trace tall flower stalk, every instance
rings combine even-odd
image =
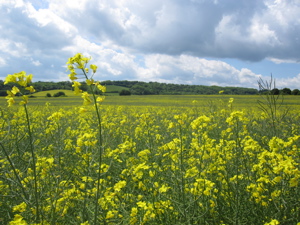
[[[276,95],[271,91],[276,88],[275,81],[271,75],[271,77],[270,81],[265,81],[261,79],[258,82],[260,96],[262,100],[258,100],[258,104],[260,109],[265,113],[266,117],[270,120],[271,128],[275,137],[278,133],[277,124],[285,118],[289,111],[289,108],[283,108],[283,94]]]
[[[38,182],[36,166],[36,156],[33,141],[34,143],[33,137],[30,120],[27,106],[28,102],[28,96],[22,92],[28,91],[31,93],[35,92],[34,87],[29,85],[31,83],[33,75],[32,74],[26,75],[26,71],[22,71],[14,74],[9,74],[6,78],[4,84],[13,83],[19,86],[23,91],[20,90],[17,86],[13,86],[11,90],[7,92],[6,100],[7,98],[8,107],[12,106],[15,102],[14,98],[17,95],[21,95],[22,99],[19,104],[24,106],[26,124],[29,140],[29,144],[32,162],[32,165],[31,165],[34,177],[34,193],[36,216],[36,222],[40,222],[40,210],[39,199]],[[15,174],[17,174],[16,170],[14,167],[12,162],[10,162]],[[25,191],[23,191],[25,197],[27,196]],[[19,184],[22,186],[22,190],[24,190],[23,185]],[[8,154],[5,155],[9,158]]]
[[[106,92],[106,87],[101,85],[99,81],[94,81],[93,77],[97,70],[97,66],[93,64],[90,65],[90,68],[87,68],[87,65],[91,58],[84,57],[81,53],[77,53],[76,55],[70,58],[67,63],[69,72],[71,72],[68,77],[72,80],[75,94],[82,94],[83,101],[84,105],[94,104],[95,109],[97,118],[98,126],[99,153],[98,158],[98,163],[99,167],[97,175],[96,191],[95,204],[94,220],[94,224],[98,224],[97,220],[98,216],[99,206],[98,199],[99,201],[101,191],[100,186],[101,169],[103,158],[103,149],[102,126],[102,122],[100,110],[100,103],[104,100],[104,96],[97,96],[96,91],[98,88],[102,93]],[[85,79],[86,83],[89,87],[91,95],[87,92],[84,92],[80,89],[81,83],[75,80],[81,79],[79,78]],[[92,76],[88,76],[90,71],[92,71]],[[81,73],[76,73],[79,71]]]

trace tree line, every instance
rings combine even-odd
[[[208,86],[202,85],[173,84],[167,83],[151,82],[133,81],[121,80],[123,81],[114,81],[108,80],[100,83],[107,86],[107,91],[109,94],[109,85],[122,86],[128,95],[128,93],[135,95],[202,95],[210,95],[219,94],[219,92],[230,95],[253,95],[261,93],[257,89],[253,88],[235,87]],[[32,84],[37,92],[42,91],[62,89],[69,90],[73,90],[72,82],[68,81],[53,82],[43,81],[37,81]],[[275,88],[270,92],[275,95],[281,94],[294,95],[300,95],[300,91],[297,89],[292,90],[288,88],[284,88],[280,90]],[[6,96],[6,90],[10,90],[13,84],[4,85],[4,81],[0,80],[0,96]],[[88,91],[89,88],[85,82],[81,82],[81,89],[84,91]]]

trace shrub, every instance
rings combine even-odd
[[[58,92],[53,95],[53,97],[62,97],[60,96],[66,97],[65,93],[61,91]]]
[[[49,92],[48,94],[47,92],[46,97],[52,97],[52,96]]]
[[[131,95],[131,92],[128,90],[123,89],[123,91],[122,89],[119,93],[120,96],[128,95]]]

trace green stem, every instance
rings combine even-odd
[[[24,106],[26,117],[27,126],[28,130],[30,144],[30,148],[32,161],[32,167],[34,175],[34,191],[36,210],[36,222],[39,223],[40,219],[39,201],[38,189],[37,180],[36,162],[36,158],[34,150],[33,139],[32,133],[31,131],[29,115],[26,103]]]
[[[184,220],[185,222],[187,218],[186,213],[186,206],[185,185],[185,181],[184,174],[185,176],[184,164],[184,160],[183,145],[182,128],[180,124],[180,162],[181,180],[181,190],[183,205]]]
[[[103,150],[102,130],[102,123],[101,116],[99,110],[99,108],[97,102],[97,97],[96,97],[94,89],[93,90],[92,85],[89,86],[93,97],[93,100],[96,112],[98,124],[99,142],[100,149],[99,156],[98,160],[99,168],[97,175],[97,179],[95,205],[94,219],[94,223],[95,225],[98,224],[97,221],[99,206],[98,200],[100,196],[100,183],[101,171]],[[84,69],[82,69],[83,73],[87,80],[88,78],[88,77]]]
[[[21,179],[18,174],[14,165],[14,164],[10,158],[9,154],[8,153],[5,149],[2,143],[0,143],[0,145],[9,163],[13,170],[14,174],[16,177],[18,181],[19,185],[20,186],[24,196],[25,200],[28,201],[28,196],[22,184]]]

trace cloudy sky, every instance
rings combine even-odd
[[[65,64],[68,58],[79,52],[92,57],[92,63],[98,65],[97,80],[125,80],[154,81],[170,83],[250,87],[257,88],[257,80],[261,77],[265,80],[270,80],[271,73],[276,80],[276,87],[283,88],[300,89],[300,0],[62,0],[0,0],[0,79],[4,80],[7,74],[23,71],[34,74],[34,81],[57,81],[68,80]]]

